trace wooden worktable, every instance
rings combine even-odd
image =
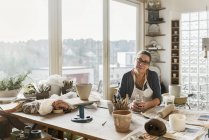
[[[89,109],[85,109],[85,116],[89,116],[94,117],[92,121],[88,123],[80,123],[72,122],[71,119],[77,115],[79,111],[77,109],[76,111],[65,114],[50,114],[43,116],[31,114],[26,114],[21,112],[13,113],[12,114],[13,116],[29,122],[34,123],[51,128],[53,128],[62,131],[70,132],[73,134],[79,135],[86,138],[91,139],[103,139],[114,140],[118,140],[126,136],[129,132],[127,133],[118,133],[115,129],[113,118],[111,114],[110,115],[108,109],[105,109],[106,101],[100,101],[102,102],[101,106],[105,108]],[[146,119],[137,114],[132,114],[132,120],[130,128],[130,132],[134,130],[139,127],[143,127],[145,122],[147,121]],[[5,109],[10,107],[7,106],[4,106],[4,108],[1,104],[1,107]],[[103,125],[101,125],[105,122],[107,122]]]

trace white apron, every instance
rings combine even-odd
[[[131,98],[132,101],[137,98],[139,99],[139,98],[143,100],[144,101],[148,101],[152,100],[153,90],[151,89],[147,80],[147,77],[145,77],[145,80],[143,85],[142,90],[138,89],[135,84],[135,79],[136,81],[135,75],[133,75],[134,83],[134,87]],[[147,89],[144,90],[144,87],[146,83]]]

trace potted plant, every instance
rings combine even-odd
[[[13,97],[17,96],[17,95],[19,91],[22,87],[23,82],[26,78],[28,74],[29,73],[24,73],[26,74],[21,74],[14,76],[8,77],[1,80],[0,81],[0,97]]]

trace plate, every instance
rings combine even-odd
[[[160,34],[160,28],[158,24],[151,24],[150,26],[149,24],[148,30],[148,34],[151,35],[156,34]]]

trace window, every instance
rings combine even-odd
[[[136,41],[143,38],[143,32],[138,32],[139,28],[137,29],[139,22],[142,23],[139,17],[143,18],[143,4],[140,5],[138,1],[116,0],[52,0],[33,0],[29,1],[25,0],[18,0],[17,2],[10,0],[0,0],[0,15],[1,19],[0,26],[0,59],[6,61],[0,61],[0,75],[7,75],[21,73],[28,70],[31,71],[31,78],[35,81],[46,79],[50,74],[59,74],[67,77],[77,83],[93,83],[96,90],[102,92],[106,95],[110,92],[108,89],[111,85],[118,84],[122,78],[122,74],[131,69],[137,45]],[[139,12],[139,4],[141,8]],[[138,13],[142,13],[140,17]],[[112,84],[108,84],[110,80]],[[103,89],[107,91],[102,91]]]
[[[137,6],[135,5],[120,2],[112,0],[110,2],[110,57],[110,67],[110,74],[115,76],[110,77],[110,87],[118,86],[121,80],[124,73],[131,70],[133,68],[135,53],[136,55],[136,26],[137,28],[136,21]]]
[[[103,12],[103,1],[101,0],[62,0],[62,30],[63,44],[62,48],[63,56],[63,62],[62,73],[70,79],[73,79],[75,83],[92,83],[96,86],[96,90],[100,82],[103,78],[102,75],[103,69],[102,71],[103,60],[102,55],[103,57],[102,37],[103,33],[103,18],[102,20]]]
[[[194,94],[193,96],[189,98],[189,103],[192,109],[203,110],[207,110],[209,106],[209,100],[208,96],[209,90],[209,70],[208,63],[209,65],[209,60],[208,58],[204,58],[204,51],[202,51],[202,38],[205,37],[209,37],[209,26],[206,24],[209,23],[206,12],[193,12],[191,13],[185,13],[181,15],[181,56],[181,69],[182,93],[189,94]]]
[[[21,0],[15,1],[11,0],[3,1],[5,0],[0,0],[0,16],[1,20],[0,25],[0,69],[0,78],[4,77],[8,75],[13,75],[23,73],[27,71],[31,71],[31,77],[35,80],[40,80],[44,77],[48,77],[49,54],[48,49],[48,0]]]

